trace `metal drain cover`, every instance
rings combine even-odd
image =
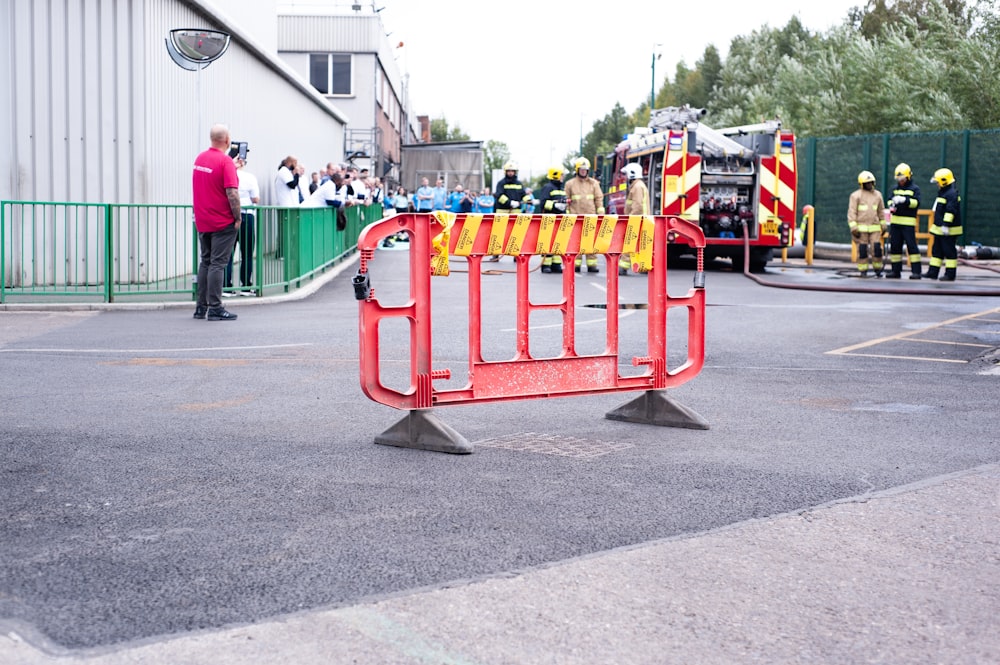
[[[507,435],[474,442],[476,446],[488,447],[585,459],[599,457],[607,454],[634,447],[634,444],[619,442],[614,443],[589,440],[559,435],[550,435],[527,432]]]

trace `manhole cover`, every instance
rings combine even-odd
[[[558,435],[548,435],[529,432],[509,435],[487,439],[475,442],[477,446],[500,448],[511,450],[586,459],[598,457],[614,452],[634,447],[632,443],[613,443],[596,441]]]

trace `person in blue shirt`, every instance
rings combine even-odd
[[[439,178],[436,183],[436,185],[433,189],[433,210],[444,210],[447,206],[447,199],[448,193],[444,185],[444,180]]]
[[[488,188],[484,188],[478,197],[476,197],[474,208],[474,212],[479,213],[492,213],[494,210],[495,200]]]
[[[472,211],[473,203],[473,198],[466,192],[461,184],[457,184],[452,192],[448,196],[446,207],[448,211],[456,213],[467,213]]]
[[[424,177],[421,181],[421,185],[417,190],[414,197],[414,206],[416,212],[431,212],[434,208],[434,190],[430,187],[428,178]]]

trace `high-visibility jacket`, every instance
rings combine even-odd
[[[504,212],[517,209],[521,209],[524,205],[530,202],[531,198],[525,191],[523,184],[515,177],[511,178],[505,177],[498,182],[495,193],[495,210],[498,212]],[[512,205],[517,202],[517,206]]]
[[[963,234],[960,205],[961,200],[953,183],[939,189],[933,210],[934,214],[934,219],[930,229],[930,234],[941,236],[957,236]]]
[[[574,214],[604,214],[603,194],[598,180],[589,176],[584,178],[577,175],[566,182],[565,189],[567,200],[567,212]]]
[[[916,216],[919,208],[921,195],[920,188],[911,180],[901,185],[897,186],[892,193],[892,199],[898,196],[902,196],[907,200],[894,206],[894,210],[891,214],[890,223],[901,226],[916,226]]]
[[[848,223],[852,232],[856,229],[862,233],[870,233],[879,232],[883,229],[884,219],[884,205],[881,193],[875,189],[869,190],[860,187],[852,193],[849,199],[848,218]]]
[[[550,179],[546,181],[541,190],[538,198],[540,211],[545,214],[559,214],[566,211],[566,193],[560,180]]]
[[[629,185],[624,206],[624,214],[629,215],[649,215],[649,204],[648,189],[643,181],[639,179],[635,179]]]

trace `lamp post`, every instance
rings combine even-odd
[[[656,43],[653,48],[651,66],[651,81],[650,104],[650,111],[651,117],[655,104],[655,62],[663,55],[657,52],[658,47],[663,45],[660,43]]]

